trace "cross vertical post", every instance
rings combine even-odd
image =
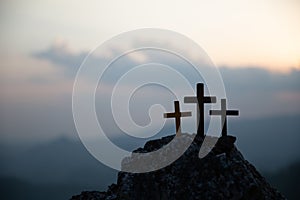
[[[196,87],[196,96],[186,97],[184,97],[184,102],[187,103],[193,103],[197,104],[197,135],[203,137],[204,137],[204,104],[207,103],[216,103],[216,97],[212,96],[204,96],[204,84],[202,83],[198,83]]]
[[[180,109],[179,102],[177,101],[174,102],[175,112],[175,117],[176,129],[176,133],[180,133],[181,135],[181,129],[180,125],[181,123],[180,116],[181,118],[180,113]]]
[[[164,118],[175,118],[176,130],[176,136],[180,135],[181,133],[181,117],[187,117],[192,115],[192,113],[190,112],[180,112],[180,108],[179,101],[174,101],[175,112],[173,113],[164,113]]]
[[[239,115],[239,111],[237,110],[227,110],[226,103],[226,99],[221,99],[221,110],[210,110],[209,114],[212,115],[217,115],[221,116],[222,135],[223,136],[227,136],[227,116],[237,116]]]

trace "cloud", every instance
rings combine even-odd
[[[257,90],[269,91],[288,90],[299,91],[300,87],[300,70],[296,69],[292,69],[289,73],[277,73],[271,72],[261,67],[253,66],[245,66],[237,68],[233,68],[222,66],[220,69],[223,78],[228,87],[229,87],[233,90],[241,92],[253,89],[254,88]]]
[[[245,116],[257,117],[261,117],[273,115],[293,114],[300,113],[300,70],[295,69],[287,73],[276,73],[257,67],[230,68],[226,67],[221,67],[220,69],[224,82],[227,96],[229,99],[229,103],[244,110]]]
[[[228,107],[239,109],[243,119],[250,118],[263,118],[273,116],[296,115],[300,115],[300,70],[295,69],[287,73],[275,73],[257,66],[247,66],[236,68],[221,66],[219,69],[223,79],[226,91]],[[133,52],[128,56],[124,56],[112,63],[101,82],[102,86],[106,90],[97,94],[101,96],[103,108],[110,104],[110,89],[107,93],[107,88],[112,88],[122,76],[125,73],[134,66],[148,62],[168,64],[189,79],[191,84],[203,81],[189,65],[189,63],[183,62],[182,59],[167,53],[148,50],[143,51]],[[88,54],[86,51],[76,52],[64,42],[57,42],[45,50],[34,54],[35,58],[46,60],[55,64],[62,69],[63,74],[65,74],[67,79],[74,78],[77,71],[81,63]],[[91,57],[91,63],[96,66],[103,65],[108,62],[117,55],[120,55],[123,50],[122,47],[112,46],[105,55],[97,55],[97,57]],[[139,101],[135,105],[138,111],[134,111],[134,116],[139,116],[135,118],[146,120],[139,123],[145,124],[149,116],[143,117],[149,106],[147,99],[147,95],[142,95],[143,98],[139,98]],[[166,99],[163,99],[162,95],[158,95],[157,90],[151,90],[148,95],[156,97],[157,103],[161,102],[162,104],[166,103]],[[133,83],[136,77],[137,80],[149,75],[141,74],[133,78]],[[174,84],[177,88],[181,88],[178,81],[174,80]],[[124,92],[129,91],[128,86],[123,84]],[[172,79],[171,75],[166,78]],[[157,76],[161,75],[158,71]]]
[[[296,69],[291,70],[289,73],[275,73],[258,66],[245,66],[237,68],[222,66],[219,67],[226,89],[227,94],[235,98],[249,97],[248,101],[262,102],[262,99],[270,94],[274,94],[274,97],[280,96],[281,99],[284,99],[282,95],[288,92],[289,99],[298,98],[300,91],[300,70]],[[173,67],[186,77],[195,82],[199,81],[199,76],[194,75],[198,72],[192,70],[188,64],[184,62],[179,58],[170,54],[162,52],[157,53],[156,51],[147,50],[141,51],[133,52],[127,56],[124,56],[112,64],[111,70],[107,70],[107,77],[102,81],[109,83],[114,84],[123,74],[127,70],[134,66],[145,63],[152,62],[167,64]],[[89,53],[85,51],[77,52],[70,50],[71,49],[66,42],[59,41],[52,44],[49,48],[34,54],[34,57],[51,62],[62,68],[64,74],[68,76],[74,77],[84,59]],[[97,57],[92,57],[92,63],[97,66],[108,62],[117,55],[122,54],[122,47],[113,46],[109,48],[106,55],[97,55]],[[177,84],[175,80],[173,84]],[[136,43],[140,41],[133,41]],[[167,46],[172,44],[166,44]]]
[[[55,40],[53,44],[47,49],[33,54],[33,57],[40,59],[49,61],[52,63],[60,66],[65,74],[69,76],[73,76],[76,72],[86,56],[88,55],[88,52],[82,51],[84,52],[79,52],[79,53],[72,50],[67,42],[62,40]]]

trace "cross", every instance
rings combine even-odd
[[[176,126],[176,134],[177,136],[181,134],[181,129],[180,125],[181,123],[181,119],[179,118],[183,117],[187,117],[192,115],[191,112],[180,112],[180,110],[179,101],[174,101],[175,112],[171,113],[164,113],[164,118],[175,118]]]
[[[203,137],[204,137],[204,104],[207,103],[216,103],[216,97],[206,96],[204,96],[204,84],[202,83],[198,83],[196,88],[197,96],[185,97],[184,98],[184,102],[187,103],[196,103],[197,105],[197,126],[198,124],[197,131],[197,135]]]
[[[239,111],[237,110],[227,110],[226,105],[226,99],[221,99],[221,110],[210,110],[209,114],[212,115],[220,115],[221,117],[222,134],[222,136],[226,136],[227,134],[227,116],[237,116],[239,115]]]

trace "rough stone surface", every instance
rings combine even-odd
[[[79,195],[71,197],[72,200],[82,199],[95,200],[141,200],[172,199],[176,200],[191,199],[211,199],[215,200],[222,199],[235,199],[240,200],[249,199],[258,200],[285,199],[280,193],[269,184],[249,162],[244,159],[242,155],[234,145],[236,138],[232,136],[228,136],[219,138],[208,137],[204,138],[210,142],[216,142],[215,146],[212,150],[209,146],[202,149],[210,153],[200,160],[199,156],[199,151],[200,147],[203,142],[202,138],[194,137],[196,135],[183,134],[178,137],[170,136],[164,137],[158,140],[153,140],[146,143],[144,148],[140,148],[134,151],[135,153],[140,152],[142,153],[154,151],[169,143],[173,138],[177,140],[174,145],[171,145],[169,151],[187,142],[191,142],[190,146],[180,158],[168,166],[157,171],[145,173],[135,173],[119,172],[117,183],[110,186],[106,192],[83,192]],[[125,158],[122,167],[130,167],[131,163],[139,162],[139,157],[133,155],[129,158]]]

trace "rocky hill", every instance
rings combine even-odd
[[[184,134],[174,138],[174,135],[165,137],[147,142],[144,147],[133,151],[143,153],[148,152],[152,152],[168,144],[173,138],[175,142],[167,148],[167,151],[174,150],[180,146],[190,142],[191,144],[181,157],[171,164],[164,168],[152,172],[144,173],[135,173],[119,172],[118,177],[117,184],[112,184],[105,193],[96,191],[88,192],[83,192],[79,195],[71,197],[72,200],[85,199],[92,200],[110,200],[114,199],[127,200],[132,200],[181,199],[211,199],[215,200],[222,199],[251,199],[255,200],[264,199],[286,199],[278,191],[271,186],[249,162],[245,160],[234,144],[236,138],[231,136],[222,137],[220,138],[206,137],[206,140],[217,141],[217,143],[213,149],[207,149],[210,153],[202,159],[199,158],[199,151],[204,139],[188,134]],[[131,166],[131,164],[138,162],[144,162],[138,157],[133,155],[129,158],[124,159],[122,166],[125,169]],[[150,163],[155,166],[155,161]]]

